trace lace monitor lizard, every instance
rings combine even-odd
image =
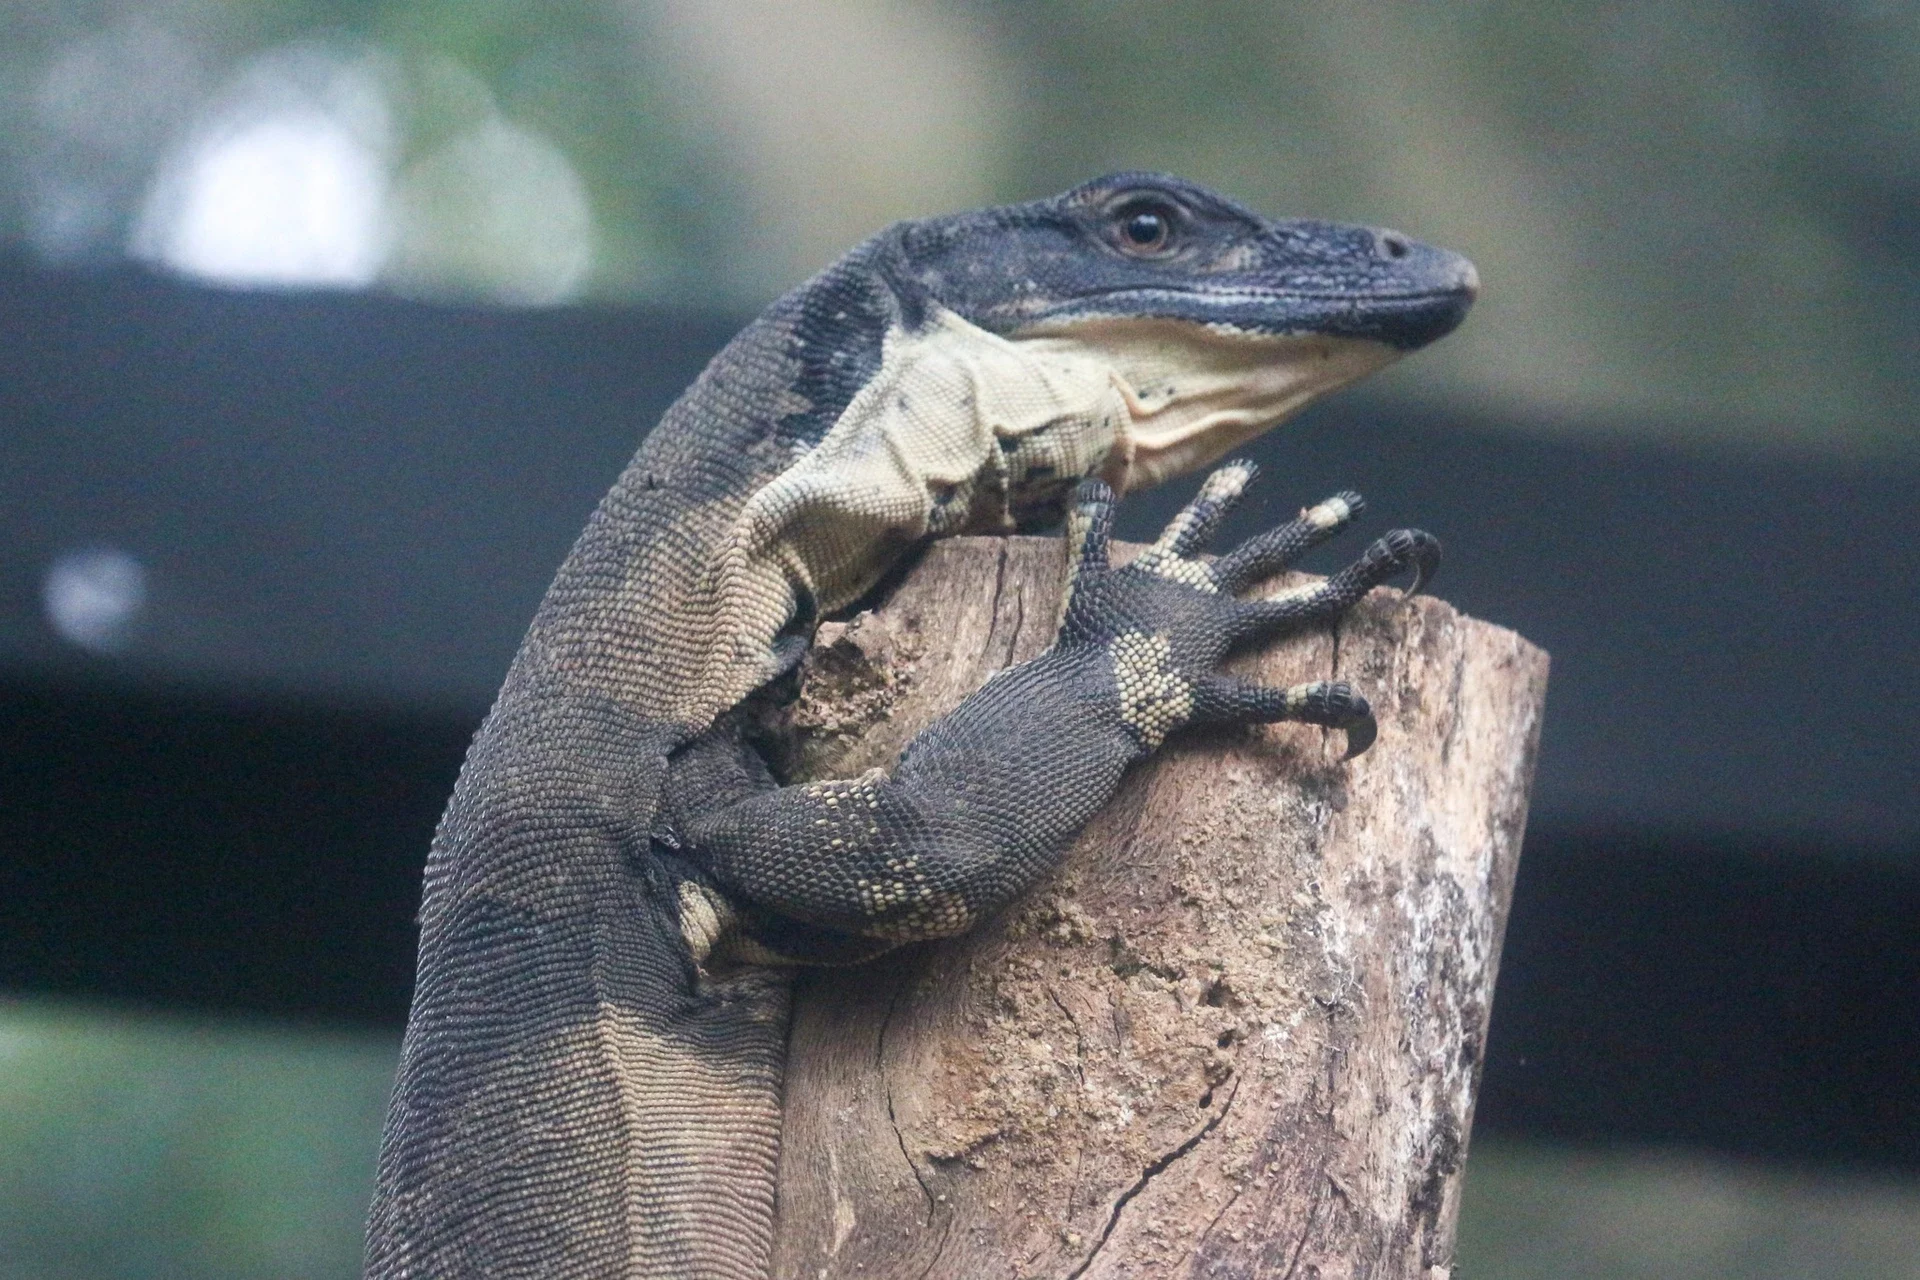
[[[562,565],[472,746],[426,862],[416,989],[379,1161],[366,1264],[370,1276],[628,1276],[739,1280],[765,1275],[773,1222],[790,965],[860,961],[904,942],[961,932],[1032,882],[1166,734],[1195,722],[1296,720],[1345,729],[1350,752],[1365,749],[1375,726],[1364,698],[1342,683],[1252,688],[1215,671],[1228,649],[1336,616],[1376,583],[1438,563],[1431,536],[1396,530],[1322,584],[1254,602],[1236,594],[1350,523],[1361,498],[1341,493],[1210,563],[1196,555],[1253,474],[1247,463],[1219,467],[1148,553],[1117,571],[1106,555],[1113,496],[1207,465],[1309,401],[1447,333],[1462,319],[1478,284],[1466,259],[1375,228],[1264,218],[1199,187],[1162,175],[1117,174],[1043,201],[899,223],[773,304],[726,347],[649,433]],[[818,618],[853,603],[920,541],[947,534],[1040,526],[1064,516],[1074,565],[1057,641],[1043,656],[1001,674],[910,744],[891,773],[783,786],[763,707],[789,694]]]

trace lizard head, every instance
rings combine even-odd
[[[1096,180],[1051,199],[902,224],[890,273],[903,302],[937,307],[1040,356],[1104,364],[1128,410],[1105,471],[1117,489],[1141,488],[1203,466],[1322,395],[1448,333],[1462,320],[1478,289],[1477,273],[1465,258],[1383,229],[1316,221],[1268,219],[1199,186],[1164,175],[1127,173]]]

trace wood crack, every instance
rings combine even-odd
[[[1087,1087],[1085,1073],[1086,1050],[1084,1037],[1076,1017],[1052,987],[1048,987],[1045,994],[1067,1019],[1075,1038],[1074,1074],[1080,1090],[1075,1107],[1077,1117],[1084,1115]],[[1071,1222],[1078,1196],[1085,1156],[1085,1144],[1083,1140],[1075,1157],[1074,1170],[1068,1184],[1065,1215],[1067,1221]]]
[[[1201,1142],[1218,1127],[1230,1110],[1238,1091],[1239,1083],[1237,1078],[1232,1089],[1218,1113],[1212,1117],[1196,1132],[1174,1149],[1150,1163],[1132,1185],[1118,1197],[1105,1228],[1089,1254],[1064,1280],[1077,1280],[1087,1272],[1111,1238],[1127,1205],[1141,1193],[1158,1176],[1198,1147]]]
[[[1462,719],[1460,708],[1466,661],[1466,648],[1456,648],[1448,699],[1449,710],[1446,734],[1440,747],[1440,759],[1443,766],[1451,764],[1451,757]]]
[[[1293,1250],[1288,1268],[1281,1280],[1292,1280],[1298,1269],[1304,1249],[1311,1236],[1326,1196],[1327,1187],[1323,1185],[1317,1190],[1310,1206],[1307,1220]]]
[[[926,1206],[923,1225],[931,1224],[936,1199],[909,1153],[897,1119],[891,1074],[886,1071],[884,1053],[887,1034],[907,984],[901,983],[893,992],[876,1041],[875,1068],[880,1074],[885,1086],[888,1117],[902,1158],[922,1193]]]
[[[987,644],[984,648],[989,649],[998,632],[1000,603],[1005,583],[1009,555],[1006,543],[1002,540],[997,554],[995,578],[987,613]],[[1013,639],[1009,639],[1007,648],[1009,657],[1018,632],[1016,625]],[[1005,666],[1007,660],[1003,659],[1001,666]]]
[[[1232,1194],[1210,1220],[1207,1227],[1194,1246],[1194,1253],[1199,1254],[1204,1248],[1207,1241],[1223,1217],[1244,1194],[1245,1186],[1236,1187]]]

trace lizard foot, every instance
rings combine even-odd
[[[1197,557],[1257,473],[1252,462],[1234,460],[1217,469],[1151,547],[1123,568],[1112,569],[1109,558],[1113,496],[1098,480],[1081,484],[1069,523],[1072,569],[1059,646],[1105,648],[1109,654],[1123,720],[1143,750],[1152,750],[1170,731],[1189,724],[1294,721],[1341,729],[1347,734],[1348,758],[1368,749],[1378,730],[1367,701],[1344,682],[1315,682],[1279,689],[1251,685],[1216,672],[1228,653],[1294,629],[1336,619],[1375,586],[1410,570],[1415,592],[1439,566],[1439,542],[1421,530],[1394,530],[1370,545],[1359,560],[1324,580],[1262,600],[1242,601],[1236,593],[1294,563],[1302,554],[1346,528],[1365,506],[1359,493],[1343,492],[1303,510],[1299,516],[1209,563]]]

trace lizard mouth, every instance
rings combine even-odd
[[[1265,432],[1312,401],[1397,359],[1405,350],[1392,343],[1369,337],[1314,333],[1265,333],[1229,324],[1134,316],[1119,318],[1089,318],[1018,340],[1041,356],[1054,352],[1099,359],[1107,368],[1127,411],[1127,421],[1117,435],[1105,474],[1118,493],[1142,489],[1205,466],[1246,441]]]
[[[1471,263],[1458,258],[1457,277],[1436,287],[1361,294],[1251,286],[1186,290],[1131,285],[1090,293],[1075,300],[1070,311],[1059,311],[1032,325],[1027,332],[1051,332],[1109,320],[1156,318],[1171,322],[1220,327],[1235,334],[1253,336],[1323,336],[1374,340],[1408,352],[1442,338],[1461,323],[1477,296],[1480,283]]]

